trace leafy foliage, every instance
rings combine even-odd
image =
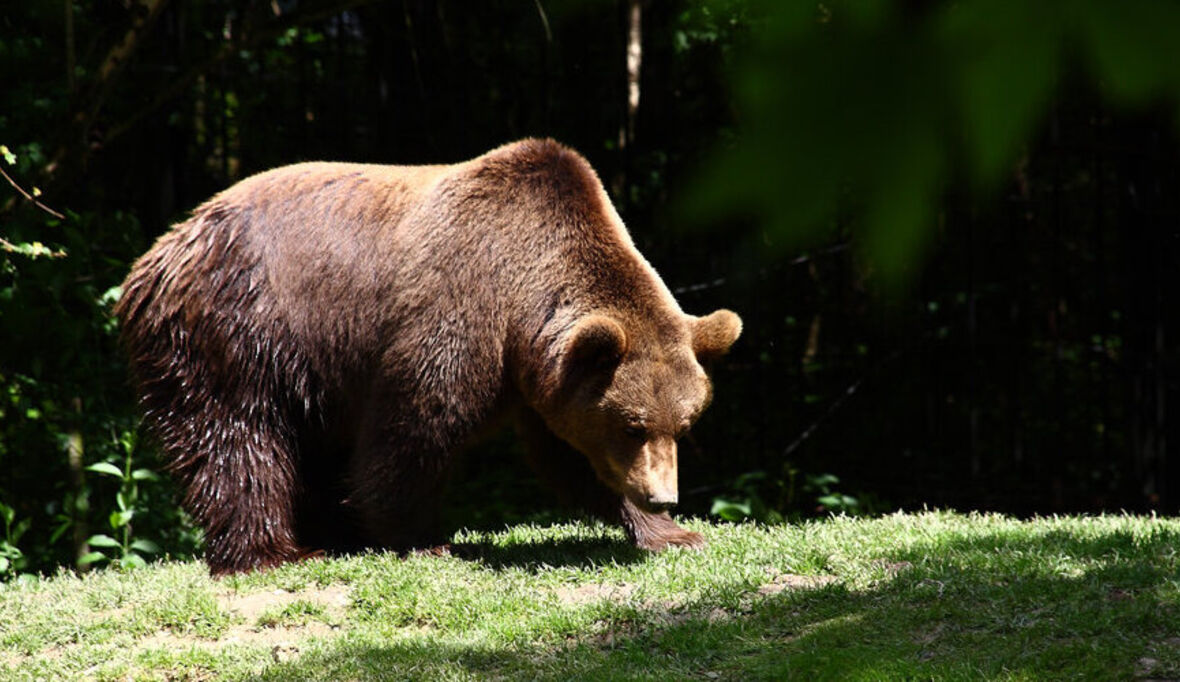
[[[857,515],[881,512],[870,495],[865,504],[857,497],[839,491],[840,478],[832,473],[802,475],[803,482],[799,486],[800,472],[788,462],[783,467],[782,477],[772,477],[764,471],[747,472],[738,476],[729,484],[730,492],[713,498],[710,514],[726,521],[737,522],[749,520],[767,523],[781,523],[789,519],[797,520],[805,512]]]
[[[1083,69],[1112,103],[1139,107],[1158,98],[1180,105],[1180,62],[1165,58],[1175,41],[1174,28],[1180,24],[1180,5],[1149,0],[1112,3],[1100,0],[1025,2],[1018,0],[970,0],[930,3],[914,9],[913,3],[841,1],[820,3],[758,2],[750,43],[734,71],[734,92],[740,110],[742,133],[707,171],[690,206],[696,214],[716,217],[718,211],[759,218],[765,242],[777,253],[825,242],[836,224],[853,224],[859,250],[889,283],[913,280],[932,242],[940,197],[961,175],[985,193],[1003,183],[1057,94],[1060,81],[1073,70]]]
[[[21,538],[28,529],[31,522],[29,518],[16,521],[15,510],[11,507],[0,502],[0,516],[4,523],[4,536],[0,541],[0,580],[19,574],[27,565],[27,560],[19,546]]]
[[[87,540],[88,546],[100,548],[79,558],[79,564],[85,566],[108,560],[114,565],[124,568],[137,568],[146,565],[142,555],[159,553],[160,547],[148,539],[132,537],[132,521],[138,513],[146,510],[137,507],[139,500],[139,483],[143,481],[156,481],[160,478],[151,470],[144,468],[132,469],[136,447],[135,433],[125,433],[120,440],[125,453],[121,468],[109,462],[98,462],[87,467],[86,470],[110,476],[120,481],[121,485],[116,495],[116,507],[108,517],[109,528],[118,536],[118,540],[106,534],[91,535]],[[104,553],[103,549],[118,550],[118,556],[112,557]]]
[[[127,387],[125,367],[115,346],[116,327],[110,315],[127,262],[139,248],[138,223],[126,212],[50,212],[26,199],[20,208],[13,208],[0,236],[0,369],[0,459],[7,473],[0,481],[0,496],[22,520],[8,540],[23,570],[45,570],[60,564],[84,567],[105,556],[99,552],[81,553],[92,513],[102,515],[121,538],[118,542],[101,533],[90,538],[92,546],[117,550],[116,562],[126,566],[142,562],[139,553],[160,548],[130,535],[130,521],[138,505],[155,507],[143,527],[160,530],[173,554],[191,554],[195,540],[175,506],[169,484],[146,475],[154,464],[149,453],[127,450],[138,426],[138,416]],[[30,176],[44,159],[38,144],[26,144],[0,150],[18,178]],[[105,459],[135,467],[135,477],[107,495],[108,485],[85,476],[85,471],[107,473]],[[99,463],[84,469],[86,458]],[[149,483],[150,490],[139,489],[140,482]]]

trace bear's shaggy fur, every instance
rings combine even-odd
[[[621,523],[640,547],[699,546],[704,539],[677,526],[665,510],[676,501],[676,440],[705,407],[712,391],[703,367],[726,351],[741,331],[738,316],[723,310],[702,318],[686,315],[634,245],[588,164],[578,154],[550,140],[523,140],[457,165],[409,167],[307,162],[252,176],[211,199],[164,236],[133,266],[116,311],[149,425],[185,490],[184,505],[206,532],[207,562],[215,575],[273,566],[325,549],[408,548],[431,543],[431,508],[454,454],[500,416],[514,417],[527,443],[531,466],[568,500]]]

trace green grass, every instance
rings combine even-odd
[[[618,531],[587,523],[513,527],[497,533],[459,533],[451,557],[370,555],[304,563],[261,574],[211,580],[200,563],[163,563],[132,572],[100,571],[80,577],[66,573],[29,584],[0,586],[0,679],[323,679],[702,679],[880,680],[885,679],[1155,679],[1180,677],[1180,520],[1129,516],[1073,517],[1020,521],[997,516],[925,513],[861,520],[843,518],[780,526],[686,524],[711,539],[706,550],[646,555],[627,546]]]

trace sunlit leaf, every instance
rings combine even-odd
[[[740,521],[750,517],[752,513],[752,508],[749,501],[739,502],[728,500],[721,498],[714,499],[710,514],[721,518],[728,521]]]
[[[122,479],[123,477],[123,471],[111,464],[106,462],[99,462],[86,467],[86,470],[113,476]]]
[[[106,560],[109,558],[100,552],[93,551],[84,555],[78,559],[77,563],[82,566],[86,566],[101,561]]]
[[[97,547],[116,548],[121,546],[120,543],[110,536],[103,534],[96,534],[91,536],[87,539],[87,543],[92,546]]]
[[[121,566],[125,568],[143,568],[147,566],[146,561],[139,555],[133,552],[128,552],[120,561]]]

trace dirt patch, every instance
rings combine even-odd
[[[769,583],[763,584],[758,588],[757,593],[762,596],[768,596],[791,590],[801,590],[816,589],[837,582],[838,578],[828,575],[813,575],[775,574]]]
[[[277,663],[296,659],[309,638],[331,636],[342,631],[341,626],[333,624],[345,622],[344,611],[350,603],[349,589],[341,586],[331,586],[323,589],[310,589],[293,592],[282,590],[247,593],[228,592],[217,595],[219,606],[234,615],[236,622],[221,636],[214,640],[178,633],[168,630],[158,632],[139,640],[136,644],[138,650],[157,648],[195,648],[201,650],[216,651],[230,645],[262,646],[270,648],[272,656]],[[323,616],[310,618],[299,624],[259,625],[261,615],[277,613],[295,602],[308,602],[323,608]]]
[[[136,643],[136,649],[163,648],[167,649],[186,648],[215,651],[229,645],[268,646],[272,648],[272,653],[277,650],[284,652],[286,661],[299,651],[299,646],[306,638],[328,636],[342,629],[314,620],[304,625],[294,626],[257,627],[239,625],[231,627],[224,635],[215,640],[205,639],[189,635],[179,634],[166,630],[147,636]]]
[[[580,605],[605,600],[614,603],[621,603],[627,601],[634,593],[636,589],[634,585],[624,583],[615,585],[591,584],[572,586],[561,586],[555,589],[554,593],[561,604],[565,605]]]
[[[280,610],[297,601],[309,602],[322,607],[329,614],[341,613],[350,603],[349,590],[341,586],[331,586],[320,589],[310,589],[293,592],[282,590],[242,594],[232,592],[218,595],[219,605],[224,609],[242,618],[249,627],[255,625],[262,614]]]
[[[886,575],[890,577],[894,577],[904,572],[913,568],[913,564],[908,561],[891,562],[885,559],[878,559],[870,562],[871,566],[883,570]]]

